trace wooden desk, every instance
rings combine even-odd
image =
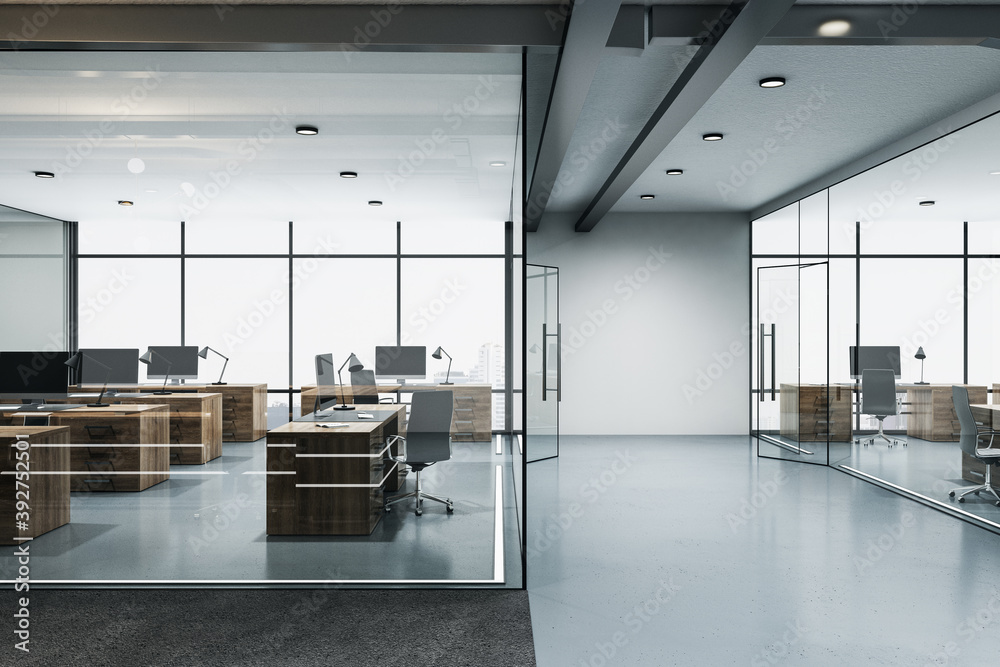
[[[452,441],[492,441],[492,386],[483,384],[417,385],[379,384],[376,388],[377,393],[409,393],[417,391],[438,390],[453,390],[454,408],[451,429]],[[301,410],[303,415],[312,413],[316,398],[316,385],[303,385],[301,389]],[[352,386],[346,385],[344,389],[344,398],[349,404],[354,401]],[[335,392],[339,404],[341,394],[339,386]]]
[[[64,425],[70,427],[70,471],[70,487],[72,491],[141,491],[169,478],[169,409],[167,405],[113,405],[99,408],[84,407],[48,412],[1,412],[0,417],[7,425],[19,425],[24,416],[47,415],[51,426]]]
[[[807,442],[826,441],[829,433],[829,441],[846,442],[851,441],[852,385],[794,384],[781,383],[780,388],[780,435],[794,441]]]
[[[382,419],[357,422],[345,427],[323,428],[312,422],[291,422],[268,432],[267,447],[266,531],[268,535],[367,535],[373,531],[383,513],[383,490],[395,491],[398,487],[397,463],[387,458],[385,441],[388,437],[401,431],[405,413],[405,405],[387,405],[371,408],[387,413]]]
[[[907,435],[931,441],[958,441],[960,430],[952,399],[952,384],[929,384],[927,385],[906,385],[908,408]],[[970,403],[983,404],[987,402],[987,386],[967,385],[958,385],[968,388]]]
[[[984,404],[970,404],[975,420],[994,429],[1000,429],[1000,404]],[[978,484],[983,483],[987,464],[962,451],[962,477],[966,480]],[[993,441],[993,447],[1000,448],[1000,436]],[[985,438],[980,440],[981,446],[985,447],[989,444],[989,440]]]
[[[3,472],[0,476],[0,544],[13,545],[22,543],[17,537],[36,537],[70,522],[70,477],[64,474],[37,474],[48,472],[63,473],[69,471],[70,449],[70,429],[65,426],[0,426],[0,447],[3,453],[0,457],[0,466]],[[24,487],[17,485],[17,453],[21,452],[13,446],[22,438],[28,443],[27,458],[30,476],[24,483],[28,484],[27,499],[29,507],[27,529],[16,528],[16,500],[25,498],[16,496],[18,491],[24,491]]]
[[[222,393],[222,442],[252,442],[264,437],[267,431],[267,384],[227,384],[223,385],[199,384],[168,385],[167,389],[173,393]],[[159,390],[162,385],[144,384],[109,384],[107,389],[122,392],[146,392]],[[79,392],[99,392],[102,385],[87,384],[69,387],[70,393]]]

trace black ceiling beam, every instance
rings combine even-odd
[[[560,171],[581,111],[583,107],[619,11],[620,0],[593,1],[576,4],[567,17],[566,34],[553,85],[534,169],[528,190],[523,221],[524,227],[529,232],[537,231],[543,213],[553,190],[558,182]]]
[[[793,4],[795,0],[751,0],[741,8],[735,2],[733,7],[723,7],[710,21],[702,23],[699,32],[695,33],[699,46],[691,45],[691,59],[603,185],[598,191],[576,224],[576,232],[589,232],[596,225],[629,188],[646,170],[750,53],[773,28]]]
[[[550,5],[402,5],[390,2],[384,5],[249,5],[233,0],[209,5],[61,5],[55,2],[42,5],[0,5],[0,49],[229,50],[271,51],[286,50],[340,50],[346,52],[388,50],[502,52],[520,52],[523,46],[559,48],[564,26],[553,24]]]

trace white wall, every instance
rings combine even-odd
[[[748,432],[749,332],[749,223],[746,215],[722,213],[670,214],[610,214],[590,233],[575,233],[571,216],[547,215],[538,233],[528,234],[527,256],[529,263],[560,267],[560,300],[563,337],[563,395],[559,424],[563,434],[740,434]]]

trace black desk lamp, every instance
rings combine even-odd
[[[921,361],[921,372],[920,381],[914,384],[922,385],[929,384],[929,383],[923,381],[923,370],[924,360],[926,356],[921,345],[921,347],[919,347],[915,355],[914,354],[915,358]]]
[[[210,351],[221,357],[225,360],[224,365],[220,374],[219,381],[212,383],[214,385],[225,385],[228,383],[222,382],[222,378],[228,363],[229,358],[210,347],[206,346],[199,351],[198,356],[203,359],[207,359],[208,353]]]
[[[139,361],[147,366],[151,364],[154,355],[166,363],[167,368],[165,374],[163,387],[158,391],[150,392],[154,395],[168,395],[172,393],[166,390],[166,385],[169,379],[169,374],[172,363],[161,354],[154,352],[150,347],[144,355],[140,356]]]
[[[111,368],[96,359],[90,358],[88,363],[92,362],[106,370],[104,384],[96,403],[87,404],[87,407],[108,407],[109,404],[104,404],[102,400],[106,390],[111,371]],[[82,385],[82,378],[81,373],[84,357],[82,353],[76,352],[64,363],[77,372],[77,382]]]
[[[337,371],[338,377],[341,387],[341,404],[334,406],[334,410],[354,410],[356,406],[346,404],[344,386],[342,380],[341,372],[346,365],[351,373],[365,369],[363,365],[353,352]]]
[[[432,353],[432,357],[439,360],[442,359],[442,355],[449,357],[449,363],[445,382],[441,383],[443,385],[449,385],[454,384],[449,381],[450,377],[450,369],[452,362],[452,357],[440,346]]]

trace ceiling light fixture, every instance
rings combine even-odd
[[[295,128],[295,132],[300,135],[310,136],[318,134],[318,130],[315,126],[305,125],[300,125]]]
[[[702,138],[705,141],[717,141],[722,140],[724,135],[721,133],[705,133]]]
[[[506,162],[502,161],[493,161],[489,163],[490,168],[491,167],[504,167],[506,166]]]
[[[651,194],[644,194],[639,197],[642,200],[651,200],[655,199],[655,195]]]
[[[935,205],[935,201],[933,200],[923,200],[919,202],[920,207],[921,206],[931,206]]]
[[[668,175],[681,175],[685,172],[681,169],[674,168],[672,169],[667,169],[665,173]]]
[[[343,171],[339,173],[340,178],[350,179],[357,178],[358,176],[357,172],[349,171]]]
[[[118,200],[118,205],[128,207],[130,207],[134,205],[134,201],[124,200]]]
[[[49,179],[54,178],[54,173],[50,172],[42,171],[34,171],[33,174],[35,177],[40,178]]]
[[[763,88],[775,88],[784,86],[786,82],[783,77],[770,77],[759,80],[759,86]]]
[[[849,21],[841,19],[836,19],[823,22],[818,29],[818,35],[826,37],[836,37],[843,36],[849,33],[852,27]]]
[[[368,200],[368,205],[377,207],[383,205],[383,202],[379,200],[370,200],[369,202]]]
[[[988,173],[990,174],[988,175],[1000,175],[1000,171],[992,171]],[[36,176],[38,173],[39,172],[36,172]]]
[[[135,157],[128,161],[127,168],[131,173],[136,174],[142,173],[145,169],[145,163],[141,158]]]

